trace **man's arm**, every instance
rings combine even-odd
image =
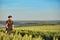
[[[6,21],[6,28],[8,28],[8,21]]]
[[[14,25],[12,25],[12,29],[14,29]]]

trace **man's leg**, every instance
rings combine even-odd
[[[10,29],[9,32],[10,35],[12,33],[12,29]]]

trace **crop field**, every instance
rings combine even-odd
[[[15,27],[12,32],[13,33],[9,34],[5,33],[5,28],[1,28],[0,31],[0,40],[60,40],[60,25],[45,25],[41,26],[26,26],[28,27],[24,26],[20,27]]]

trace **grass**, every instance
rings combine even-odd
[[[5,32],[5,28],[0,29],[0,33],[1,35],[0,36],[0,40],[60,40],[60,25],[52,25],[54,26],[50,25],[44,25],[42,26],[31,26],[25,27],[27,26],[20,27],[16,27],[14,28],[12,33],[10,35],[5,33],[3,32]]]
[[[13,30],[28,30],[35,31],[39,31],[48,32],[46,31],[53,32],[60,32],[60,25],[52,25],[54,26],[51,25],[47,26],[49,25],[46,25],[42,26],[31,26],[25,27],[27,26],[19,27],[18,27]]]

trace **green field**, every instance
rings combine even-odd
[[[29,26],[25,27],[27,26],[19,27],[15,27],[13,31],[10,35],[5,33],[5,28],[1,28],[0,31],[0,40],[60,40],[60,25],[44,25],[42,26]]]

